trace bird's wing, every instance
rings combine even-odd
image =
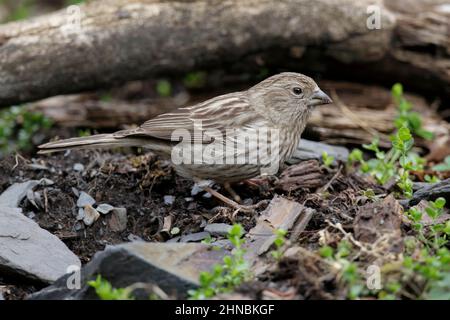
[[[181,108],[169,113],[162,114],[152,119],[147,121],[139,127],[135,129],[118,131],[114,134],[116,138],[137,136],[148,137],[171,141],[181,141],[185,134],[189,134],[192,143],[210,143],[213,139],[204,131],[209,130],[214,130],[223,134],[228,129],[238,128],[249,124],[260,117],[250,105],[247,96],[244,92],[240,92],[219,96],[193,106]]]

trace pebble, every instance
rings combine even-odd
[[[54,185],[54,181],[46,178],[42,178],[40,181],[40,185],[45,186],[49,186]]]
[[[73,167],[73,170],[78,171],[76,172],[80,172],[84,171],[84,165],[80,163],[75,163]]]
[[[73,187],[72,188],[71,187],[72,191],[77,198],[78,196],[79,198],[80,194],[79,190]]]
[[[113,232],[121,232],[125,230],[127,226],[128,219],[127,214],[127,209],[125,208],[113,208],[112,212],[108,221],[108,224],[110,228]]]
[[[94,205],[96,201],[88,194],[82,191],[81,193],[80,191],[80,195],[77,202],[77,206],[83,208],[88,205],[90,206]]]
[[[112,205],[104,203],[105,204],[102,204],[98,205],[96,209],[99,213],[103,214],[107,214],[115,208]]]
[[[175,200],[175,196],[169,195],[165,195],[164,198],[164,203],[167,205],[171,205],[173,204]]]
[[[79,231],[83,229],[84,229],[84,225],[80,222],[78,222],[74,225],[74,229],[75,231]]]
[[[27,213],[26,216],[31,219],[35,218],[36,214],[35,213],[30,211],[30,212]]]
[[[203,191],[203,189],[201,188],[196,184],[195,183],[191,190],[191,195],[194,196]]]
[[[231,225],[223,223],[213,223],[205,226],[204,231],[208,232],[213,235],[220,236],[226,236],[232,227]]]
[[[180,233],[180,229],[177,227],[173,227],[175,228],[172,228],[170,232],[172,235],[176,235]]]
[[[136,235],[132,234],[129,234],[127,238],[127,239],[132,242],[136,241],[143,242],[145,241],[140,237]]]
[[[76,220],[80,221],[84,219],[85,215],[84,210],[83,208],[79,208],[78,210],[78,214],[76,218]]]
[[[84,208],[84,212],[85,216],[84,216],[83,221],[87,227],[93,224],[100,216],[100,215],[91,205],[86,205]]]

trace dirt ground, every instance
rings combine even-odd
[[[41,206],[36,207],[26,197],[21,204],[24,214],[36,221],[41,227],[56,235],[79,257],[83,264],[88,263],[96,252],[104,249],[106,245],[117,244],[138,239],[146,241],[166,241],[173,237],[201,231],[206,222],[240,223],[248,230],[255,225],[256,217],[248,214],[240,214],[233,220],[231,209],[226,208],[214,198],[206,198],[202,192],[193,197],[191,191],[194,183],[176,175],[168,161],[137,149],[106,151],[75,151],[31,158],[20,156],[10,156],[0,162],[0,193],[13,183],[36,179],[47,178],[55,183],[50,186],[39,186],[34,190],[41,194]],[[351,228],[351,224],[356,208],[355,203],[361,200],[360,191],[371,187],[378,193],[384,192],[379,187],[355,174],[346,174],[344,169],[340,174],[336,175],[337,168],[331,169],[323,167],[316,163],[320,176],[319,182],[313,189],[301,188],[293,192],[283,192],[276,178],[246,182],[236,185],[235,189],[246,204],[255,203],[265,199],[271,200],[277,193],[317,210],[298,241],[300,246],[317,250],[319,246],[320,231],[326,227],[325,220],[341,223],[346,228]],[[108,217],[103,216],[89,228],[76,219],[77,211],[76,203],[78,191],[83,191],[94,197],[97,203],[107,203],[117,207],[125,207],[128,213],[128,222],[126,230],[122,232],[112,232],[107,222]],[[269,276],[270,281],[296,283],[301,296],[308,298],[320,296],[308,292],[312,289],[307,280],[292,270],[299,270],[287,262],[280,265],[280,269]],[[22,299],[28,294],[40,289],[43,284],[29,283],[19,279],[0,279],[0,285],[7,287],[5,299]],[[173,217],[172,227],[180,228],[180,234],[174,235],[162,231],[164,217],[169,215]],[[173,204],[166,203],[163,198],[168,195],[176,196]],[[319,194],[312,192],[327,184],[331,180],[326,191]],[[74,170],[80,163],[83,167],[82,171]],[[257,296],[257,291],[254,287],[252,295]]]

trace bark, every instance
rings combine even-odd
[[[330,94],[335,102],[331,105],[316,108],[312,114],[303,137],[338,145],[360,145],[364,143],[369,143],[376,137],[380,137],[380,145],[384,147],[390,147],[390,135],[395,129],[393,121],[397,114],[397,107],[393,104],[390,90],[378,86],[323,80],[319,82],[320,87]],[[100,101],[90,95],[79,95],[59,96],[45,99],[31,105],[31,110],[41,112],[52,119],[59,127],[88,127],[96,129],[116,129],[126,125],[139,124],[162,113],[171,111],[175,108],[194,104],[223,93],[212,91],[206,96],[190,95],[186,92],[182,92],[172,98],[157,98],[140,102],[132,102],[114,98],[110,101]],[[414,110],[421,114],[424,128],[434,134],[435,138],[431,141],[416,138],[416,145],[430,149],[429,160],[441,161],[448,153],[450,125],[441,119],[430,104],[420,96],[408,93],[404,96],[412,103]],[[335,158],[345,161],[344,157],[336,154]],[[294,158],[305,160],[310,158],[302,158],[300,155]],[[246,89],[240,87],[232,90]],[[309,148],[311,152],[315,148]]]
[[[60,94],[75,92],[109,86],[131,80],[146,78],[161,74],[179,73],[198,68],[206,68],[242,61],[249,57],[259,66],[273,62],[290,69],[329,73],[334,72],[340,75],[362,77],[366,80],[392,81],[392,75],[405,82],[438,94],[450,94],[450,24],[448,5],[442,0],[398,0],[393,4],[379,0],[193,0],[174,1],[152,0],[109,0],[92,2],[78,6],[81,10],[80,28],[77,28],[77,12],[64,10],[29,20],[0,26],[0,105],[15,104]],[[374,3],[380,6],[381,30],[369,30],[367,26],[367,6]]]

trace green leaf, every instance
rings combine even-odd
[[[393,86],[391,91],[394,98],[399,99],[402,97],[403,93],[403,88],[402,84],[398,83],[395,83]]]
[[[437,198],[434,202],[435,207],[439,209],[441,209],[445,206],[446,202],[446,200],[442,197],[438,197],[440,198]]]
[[[319,249],[319,253],[322,257],[327,258],[332,258],[334,251],[332,247],[328,246],[324,246]]]
[[[167,97],[171,95],[172,91],[172,87],[170,82],[166,80],[162,80],[158,81],[156,86],[156,90],[159,95],[163,97]]]
[[[406,127],[401,127],[398,132],[398,136],[401,140],[405,142],[412,139],[412,136],[409,129]]]

